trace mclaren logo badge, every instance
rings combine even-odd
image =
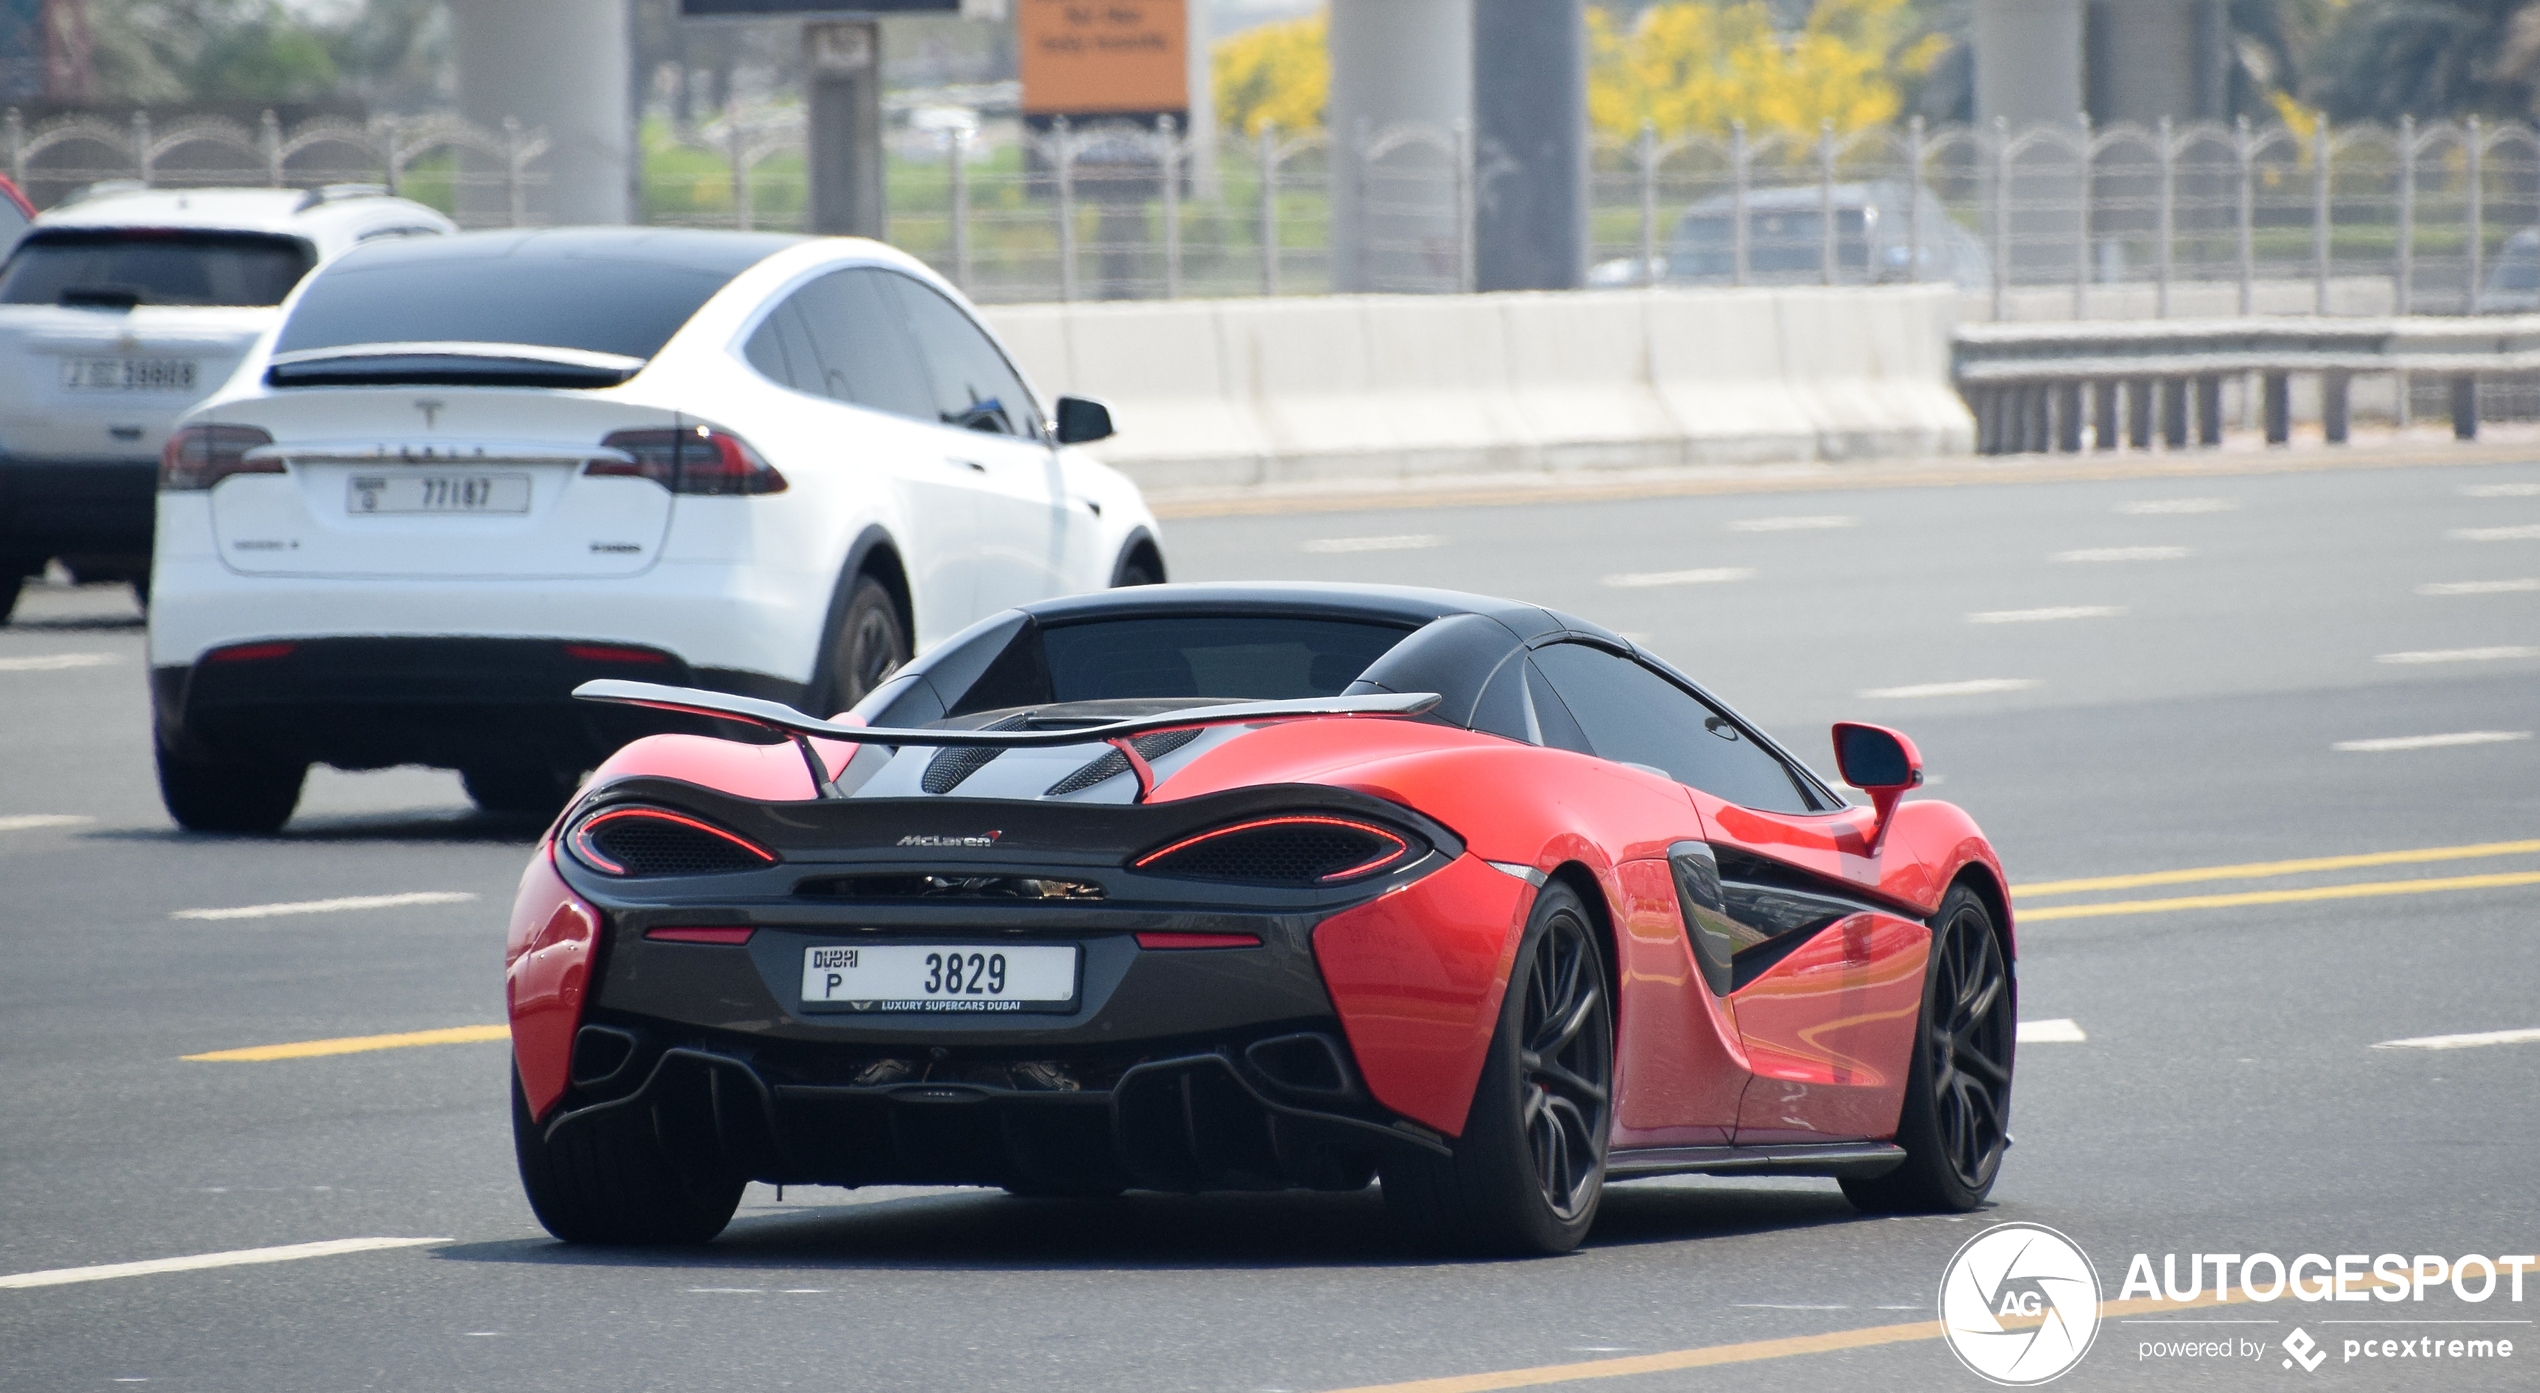
[[[983,834],[967,836],[953,836],[912,834],[901,838],[897,844],[901,847],[942,848],[974,848],[981,849],[993,847],[1002,835],[1001,830],[992,830]]]

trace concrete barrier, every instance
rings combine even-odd
[[[1121,433],[1096,451],[1148,487],[1217,487],[1377,477],[1953,455],[1972,450],[1975,426],[1949,378],[1954,292],[1930,288],[1621,291],[1457,296],[1365,296],[988,307],[984,312],[1041,390],[1098,396],[1112,403]]]

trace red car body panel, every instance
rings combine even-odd
[[[551,864],[552,842],[543,840],[521,880],[512,913],[506,947],[506,998],[516,1064],[532,1118],[543,1118],[567,1087],[574,1038],[581,1021],[599,929],[598,914],[568,889]]]
[[[1736,1017],[1753,1076],[1740,1105],[1736,1138],[1741,1145],[1891,1137],[1897,1129],[1931,933],[1922,923],[1864,912],[1830,927],[1735,994]]]
[[[1402,1115],[1450,1136],[1461,1133],[1508,982],[1517,940],[1532,906],[1533,890],[1526,882],[1469,855],[1404,889],[1324,919],[1312,935],[1316,962],[1372,1096]]]
[[[1749,1071],[1730,1004],[1710,992],[1692,955],[1669,866],[1663,858],[1622,862],[1607,890],[1615,905],[1617,1002],[1615,1146],[1713,1146],[1730,1144]]]

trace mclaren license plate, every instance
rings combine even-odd
[[[467,474],[431,472],[383,476],[371,475],[356,476],[348,480],[346,506],[349,514],[525,514],[530,508],[532,482],[526,473]]]
[[[1079,946],[892,943],[806,948],[800,997],[804,1003],[864,1012],[1062,1012],[1072,1009],[1077,993]]]

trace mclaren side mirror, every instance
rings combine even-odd
[[[1109,408],[1104,402],[1089,398],[1062,395],[1056,402],[1055,436],[1060,445],[1073,445],[1093,442],[1113,437],[1115,430]]]
[[[1910,740],[1900,732],[1873,725],[1845,722],[1833,725],[1832,736],[1838,767],[1844,781],[1870,795],[1875,820],[1869,834],[1869,847],[1874,854],[1882,842],[1893,811],[1903,794],[1922,783],[1922,769],[1918,751]]]

